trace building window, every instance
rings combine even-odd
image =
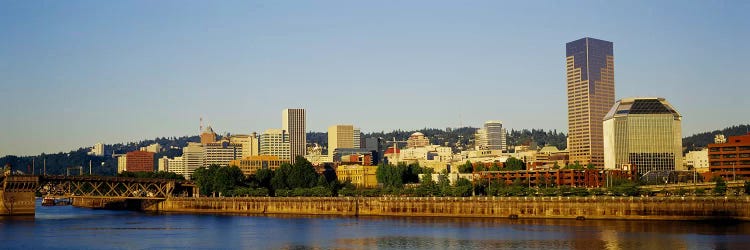
[[[720,149],[718,148],[710,148],[710,151],[713,152],[719,152]]]
[[[735,151],[738,149],[735,147],[724,147],[723,146],[722,151]]]
[[[736,158],[737,155],[735,154],[728,154],[723,156],[725,157],[723,158]]]
[[[740,146],[739,149],[741,151],[746,151],[750,150],[750,146]]]

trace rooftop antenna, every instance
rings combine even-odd
[[[203,120],[201,116],[200,119],[200,123],[199,132],[200,134],[203,130]]]

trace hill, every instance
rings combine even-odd
[[[729,136],[746,135],[750,130],[750,124],[746,124],[744,125],[739,125],[725,128],[721,130],[713,130],[715,131],[701,133],[686,137],[683,140],[683,147],[685,152],[699,149],[705,147],[710,143],[714,143],[714,139],[715,135],[722,134],[728,138]]]

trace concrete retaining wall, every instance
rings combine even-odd
[[[711,219],[729,219],[750,220],[750,197],[723,198],[703,197],[562,197],[479,197],[475,198],[409,197],[356,198],[350,197],[321,198],[305,197],[283,198],[269,197],[257,197],[253,198],[172,198],[162,202],[142,205],[145,211],[197,213],[279,214],[320,215],[363,216],[423,216],[456,217],[533,218],[608,219],[698,220]]]

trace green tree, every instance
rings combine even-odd
[[[721,196],[721,195],[725,195],[727,190],[727,184],[725,180],[720,176],[714,176],[712,179],[713,182],[715,182],[715,186],[713,190],[714,195]]]
[[[750,194],[750,180],[745,180],[744,185],[744,191],[746,195]]]
[[[507,171],[522,170],[526,168],[525,163],[521,160],[514,157],[510,157],[506,160],[505,165],[506,166],[502,169]]]
[[[271,183],[271,179],[272,179],[274,175],[274,171],[270,169],[261,169],[257,171],[256,171],[254,175],[252,175],[252,179],[256,181],[258,186],[261,187],[265,188],[270,190],[272,188]]]
[[[432,178],[432,174],[424,174],[421,179],[420,184],[417,190],[419,196],[435,196],[440,195],[440,191],[437,185]]]
[[[586,167],[586,169],[590,170],[594,170],[596,168],[594,164],[590,163],[588,163]]]
[[[500,171],[500,168],[498,164],[496,163],[498,162],[493,162],[492,166],[490,167],[489,171]]]
[[[462,173],[473,173],[474,170],[473,165],[470,161],[467,160],[466,163],[459,166],[459,172]]]
[[[471,181],[465,178],[459,178],[456,182],[456,186],[452,188],[452,191],[451,196],[458,197],[466,197],[471,196],[472,192],[472,186],[473,188]]]

